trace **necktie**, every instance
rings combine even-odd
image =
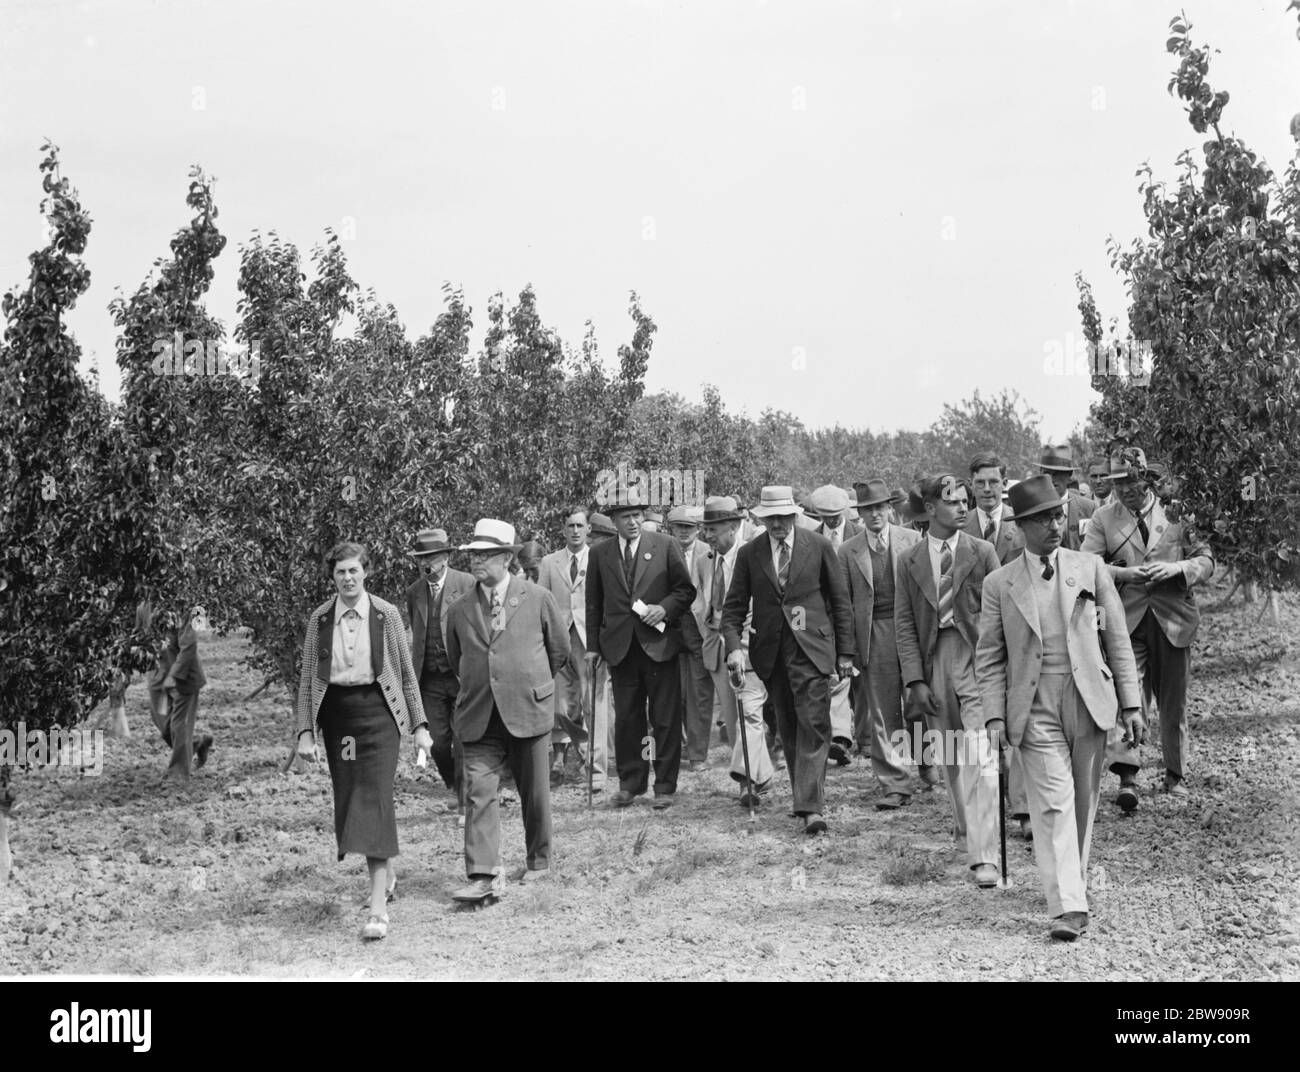
[[[494,588],[491,593],[491,628],[492,632],[501,632],[504,628],[504,622],[503,607],[499,590]]]
[[[1137,523],[1140,534],[1145,545],[1149,543],[1149,530],[1145,520],[1145,515],[1139,515]]]
[[[779,544],[778,559],[778,586],[783,592],[788,580],[790,554],[788,544],[784,541]]]
[[[953,587],[952,574],[953,556],[946,540],[942,544],[940,563],[940,575],[938,596],[939,622],[941,627],[951,623],[953,604]]]
[[[715,564],[711,597],[711,603],[716,619],[720,618],[725,600],[725,559],[719,555],[715,560]]]
[[[433,581],[429,581],[430,603],[431,606],[436,606],[441,586],[439,582]]]
[[[1054,572],[1049,556],[1040,556],[1040,560],[1044,567],[1042,575],[1044,580],[1049,580],[1054,576]]]
[[[570,562],[569,576],[571,583],[576,583],[579,570],[578,563],[578,559],[576,555],[571,555]]]
[[[834,548],[838,548],[841,538],[841,531],[838,527],[831,530],[831,541]]]
[[[874,534],[871,538],[871,544],[873,551],[877,554],[885,554],[885,543],[883,537]]]
[[[996,521],[990,516],[987,524],[984,529],[983,538],[987,541],[992,541],[996,532]]]
[[[625,547],[624,558],[624,564],[625,576],[629,589],[632,587],[635,565],[635,559],[632,542],[628,542]]]

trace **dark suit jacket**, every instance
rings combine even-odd
[[[418,677],[422,669],[427,635],[427,622],[429,607],[427,580],[422,576],[405,590],[405,606],[411,633],[412,662]],[[449,568],[445,572],[441,597],[441,612],[440,617],[444,647],[447,642],[447,621],[451,606],[466,592],[471,590],[476,582],[471,574]],[[453,674],[456,664],[451,663]]]
[[[872,627],[874,615],[874,589],[873,566],[866,532],[842,545],[838,552],[853,609],[856,648],[855,665],[865,673],[869,658]],[[914,530],[894,525],[889,525],[889,552],[893,565],[896,591],[901,581],[902,564],[909,550],[923,535]]]
[[[1000,564],[1004,564],[1023,551],[1025,544],[1023,534],[1013,521],[1007,519],[1009,508],[1004,507],[1004,515],[992,544]],[[983,535],[978,523],[978,515],[975,510],[970,510],[963,531],[976,538],[982,539]]]
[[[554,725],[554,675],[569,658],[568,631],[552,593],[521,577],[512,576],[506,590],[504,611],[505,629],[493,634],[476,588],[455,602],[448,616],[447,649],[451,665],[460,682],[452,727],[462,741],[477,742],[486,730],[494,705],[512,737],[534,737],[550,732]]]
[[[852,608],[840,565],[829,540],[807,529],[796,528],[786,588],[782,593],[777,584],[770,538],[765,531],[743,546],[737,554],[734,576],[728,587],[721,625],[728,654],[741,648],[741,632],[752,607],[752,630],[749,640],[749,657],[756,673],[763,679],[773,676],[779,652],[782,621],[787,622],[801,650],[823,675],[833,674],[837,658],[855,656]]]
[[[938,637],[938,594],[929,556],[928,536],[923,536],[920,542],[907,552],[895,591],[895,617],[897,642],[903,683],[908,686],[918,681],[929,684]],[[954,623],[974,652],[978,642],[983,580],[1000,566],[991,543],[958,531],[953,563]]]
[[[197,635],[191,623],[186,623],[180,631],[177,642],[178,648],[174,659],[166,671],[175,682],[175,688],[179,694],[197,694],[207,682],[197,648]]]
[[[683,554],[676,540],[667,535],[642,531],[638,546],[632,588],[627,586],[619,537],[612,537],[590,548],[586,589],[587,605],[586,625],[588,651],[598,652],[608,663],[615,666],[624,661],[634,635],[646,654],[655,662],[666,662],[684,650],[678,621],[689,609],[695,593]],[[630,608],[638,598],[648,605],[660,605],[664,608],[666,628],[663,633],[646,625]]]

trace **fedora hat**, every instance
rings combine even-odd
[[[1018,521],[1025,517],[1046,511],[1064,505],[1066,500],[1058,495],[1049,475],[1044,473],[1020,482],[1008,491],[1008,500],[1013,516],[1005,519]]]
[[[895,501],[894,496],[899,495],[899,502],[906,497],[901,488],[891,491],[883,480],[878,478],[871,478],[864,482],[857,482],[853,483],[854,493],[854,500],[849,504],[856,509]]]
[[[803,509],[795,502],[792,486],[765,486],[761,490],[759,503],[749,511],[755,517],[803,515]]]
[[[647,511],[650,504],[648,496],[642,493],[639,485],[633,484],[618,487],[610,501],[603,504],[606,512],[611,518],[618,512],[630,510],[638,510]]]
[[[707,498],[703,510],[703,524],[731,521],[744,521],[744,516],[735,498],[728,496],[712,496]]]
[[[596,534],[611,535],[617,535],[617,530],[614,526],[610,518],[606,514],[598,512],[594,512],[590,518],[591,531]]]
[[[1077,467],[1073,459],[1072,448],[1068,445],[1061,445],[1049,445],[1044,447],[1037,465],[1039,469],[1046,471],[1073,473]]]
[[[446,531],[440,528],[421,529],[413,539],[412,549],[405,553],[410,556],[417,557],[450,552],[451,548]]]
[[[850,495],[841,488],[831,483],[817,488],[809,495],[808,502],[810,512],[822,516],[841,513],[851,505]]]
[[[1157,479],[1164,475],[1162,468],[1148,461],[1142,448],[1128,446],[1120,449],[1109,457],[1109,479],[1142,478],[1148,475]]]
[[[516,542],[516,531],[513,525],[496,519],[484,518],[477,521],[471,541],[467,544],[459,546],[461,551],[498,551],[517,552],[522,545]]]

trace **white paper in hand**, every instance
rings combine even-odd
[[[640,617],[644,620],[648,609],[647,605],[639,598],[632,603],[632,610]],[[665,623],[661,621],[652,627],[661,633],[665,631]]]

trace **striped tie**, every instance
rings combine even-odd
[[[996,522],[991,516],[984,530],[983,537],[986,541],[992,542],[996,531]]]
[[[788,545],[784,540],[779,544],[778,559],[778,586],[783,593],[787,583],[789,574],[790,553]]]
[[[715,622],[720,621],[725,601],[725,559],[721,556],[717,556],[715,565],[711,601]]]
[[[491,630],[495,633],[504,630],[504,620],[503,607],[499,591],[494,588],[491,594]]]
[[[944,627],[952,625],[953,609],[953,581],[952,576],[953,556],[946,540],[942,545],[940,564],[940,576],[938,592],[939,626]]]

